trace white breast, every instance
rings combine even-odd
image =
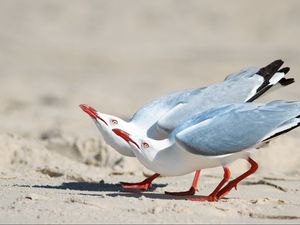
[[[177,145],[173,145],[172,147],[164,150],[160,151],[152,161],[150,161],[141,156],[137,156],[141,163],[147,168],[155,172],[165,176],[178,176],[187,174],[195,171],[199,169],[211,168],[215,167],[224,166],[229,164],[236,160],[241,158],[245,158],[249,157],[249,151],[245,151],[232,154],[229,154],[221,156],[204,156],[192,154],[182,149]]]

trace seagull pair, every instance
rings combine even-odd
[[[284,75],[290,71],[288,67],[280,68],[283,64],[283,60],[277,60],[262,68],[249,68],[227,76],[223,82],[206,87],[177,92],[157,99],[147,104],[137,111],[128,122],[116,117],[98,112],[93,108],[84,104],[80,106],[95,122],[106,142],[121,154],[127,156],[136,157],[146,167],[156,173],[140,183],[122,183],[123,188],[127,188],[147,190],[151,185],[153,180],[161,175],[172,176],[178,176],[196,171],[192,186],[188,191],[168,193],[175,195],[193,195],[196,191],[201,169],[223,166],[224,170],[224,178],[212,193],[208,197],[194,198],[190,200],[207,201],[216,201],[224,196],[242,180],[257,170],[257,163],[249,157],[254,150],[272,139],[297,127],[300,122],[300,103],[296,102],[276,101],[266,104],[247,103],[255,100],[267,91],[276,87],[286,86],[294,82],[293,78],[286,79]],[[229,164],[239,158],[244,158],[251,164],[251,168],[245,173],[230,182],[225,186],[230,177]]]

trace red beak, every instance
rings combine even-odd
[[[79,105],[82,110],[88,114],[91,118],[95,120],[99,119],[100,120],[108,126],[107,122],[100,117],[99,116],[97,113],[97,111],[93,108],[85,104],[81,104]]]
[[[125,141],[129,143],[129,142],[133,143],[136,147],[140,149],[140,148],[136,142],[131,139],[128,133],[120,129],[112,129],[113,132],[117,135],[124,139]]]

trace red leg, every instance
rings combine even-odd
[[[188,191],[178,192],[165,192],[165,194],[173,195],[175,196],[179,196],[194,195],[197,190],[198,192],[197,185],[198,187],[198,182],[200,174],[200,170],[197,170],[195,173],[194,179],[192,185],[192,186]]]
[[[251,165],[250,169],[246,172],[240,176],[235,179],[231,181],[223,188],[219,191],[217,195],[217,199],[220,199],[229,193],[232,188],[238,189],[237,188],[237,184],[250,175],[256,172],[257,168],[258,168],[258,164],[253,160],[252,160],[249,156],[248,161]]]
[[[126,189],[133,189],[144,190],[148,190],[148,188],[152,186],[152,181],[161,175],[157,173],[155,173],[155,174],[141,182],[135,183],[120,182],[123,188]]]
[[[187,200],[196,201],[216,201],[218,200],[217,195],[219,191],[224,185],[229,180],[231,173],[229,169],[230,168],[224,167],[224,176],[222,180],[215,189],[210,195],[206,197],[192,198],[187,199]]]

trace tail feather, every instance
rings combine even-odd
[[[283,73],[287,74],[290,70],[290,68],[289,67],[285,67],[281,69],[276,72]]]
[[[287,78],[289,79],[285,78],[283,78],[278,82],[283,86],[287,86],[295,82],[294,78]]]
[[[285,74],[286,74],[290,71],[290,67],[285,67],[281,69],[279,68],[283,65],[283,61],[279,59],[260,69],[256,74],[262,76],[264,80],[262,84],[257,88],[256,92],[251,98],[247,100],[247,102],[251,102],[253,101],[262,95],[275,85],[279,84],[282,86],[287,86],[295,82],[296,81],[292,78],[284,78]]]
[[[281,86],[286,86],[291,84],[295,82],[294,78],[283,78],[279,80],[279,84],[283,85]],[[281,69],[276,72],[281,73],[287,74],[290,70],[290,68],[289,67],[285,67]]]

